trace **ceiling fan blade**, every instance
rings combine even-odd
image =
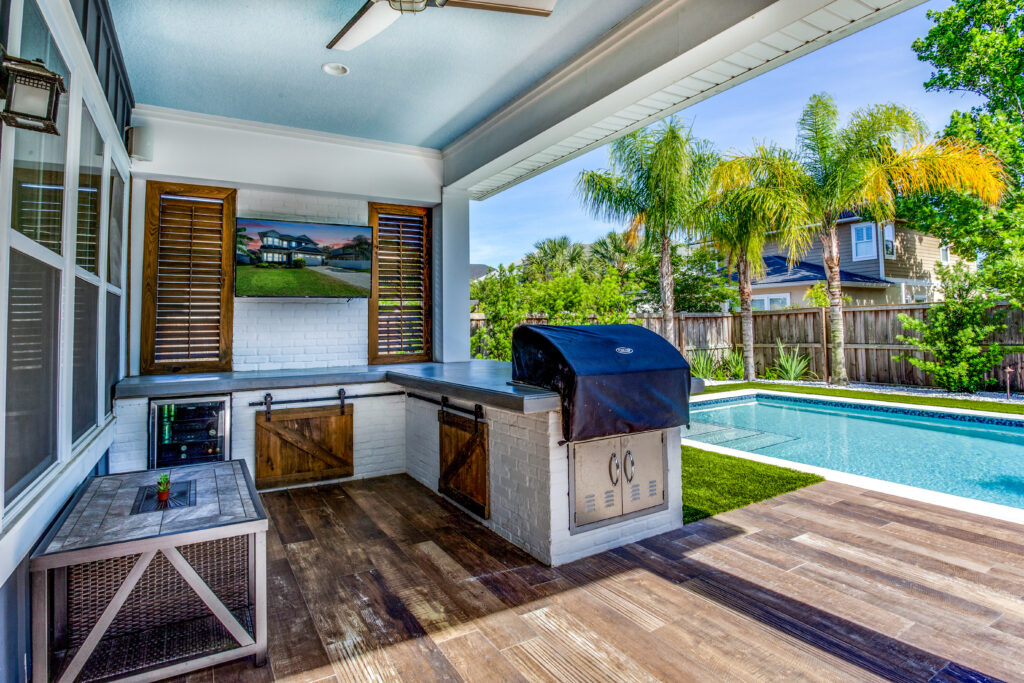
[[[377,2],[373,0],[368,0],[333,39],[327,44],[327,48],[348,51],[357,47],[384,30],[400,17],[402,13],[392,8],[387,1]]]
[[[557,0],[447,0],[446,7],[455,7],[525,14],[545,17],[550,15],[555,5]]]

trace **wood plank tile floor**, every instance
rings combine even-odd
[[[1024,680],[1024,527],[827,482],[554,569],[541,565],[405,475],[262,494],[272,524],[268,535],[269,665],[256,670],[248,659],[199,672],[184,679],[190,682],[253,681],[524,681],[895,680],[899,681]]]

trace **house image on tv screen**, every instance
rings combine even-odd
[[[296,258],[303,258],[307,266],[318,266],[323,264],[324,254],[313,239],[303,234],[298,236],[281,233],[276,230],[270,230],[258,233],[261,244],[259,251],[260,262],[279,263],[287,265],[293,265]]]

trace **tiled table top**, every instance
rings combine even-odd
[[[257,520],[267,518],[254,493],[243,461],[228,461],[216,463],[93,477],[89,478],[59,527],[45,545],[36,552],[36,557],[135,540]],[[140,486],[154,485],[162,472],[169,472],[172,482],[192,480],[196,481],[196,502],[194,506],[178,507],[132,515],[131,511]]]

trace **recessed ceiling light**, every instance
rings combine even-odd
[[[342,64],[335,62],[330,62],[322,65],[323,72],[329,75],[336,76],[342,76],[349,73],[349,68]]]

